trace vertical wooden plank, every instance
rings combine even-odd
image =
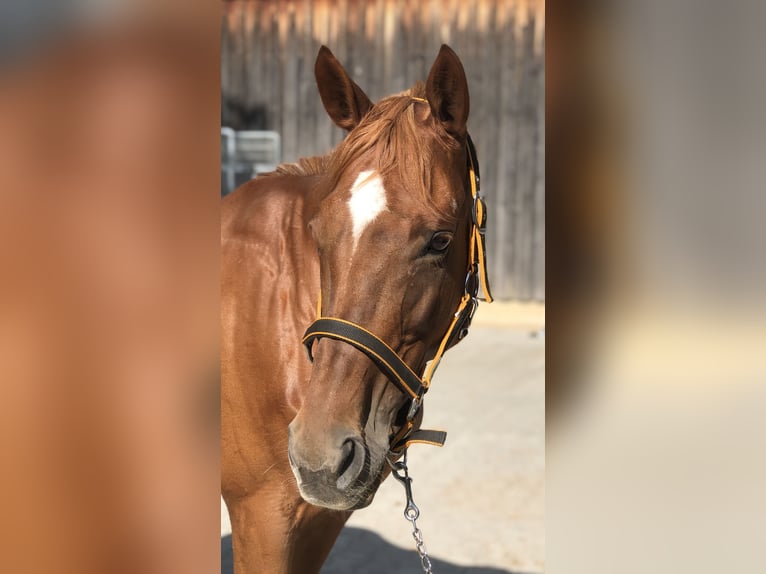
[[[265,78],[270,81],[270,70],[265,64],[266,60],[265,55],[268,50],[268,42],[270,38],[270,27],[268,16],[263,14],[263,10],[257,9],[255,13],[255,23],[252,35],[248,42],[248,48],[253,51],[252,65],[248,66],[247,73],[251,76],[248,90],[252,93],[253,105],[260,107],[264,115],[265,129],[271,129],[279,119],[269,114],[270,87],[266,86],[264,79],[259,83],[257,78]]]
[[[422,15],[425,11],[425,6],[411,2],[405,2],[405,30],[407,37],[408,52],[406,64],[406,78],[405,82],[408,87],[412,85],[419,80],[424,81],[426,72],[425,67],[425,41],[426,33],[424,32]]]
[[[364,28],[362,52],[362,67],[360,77],[361,84],[359,84],[373,101],[377,101],[377,95],[374,89],[374,47],[375,25],[375,6],[374,2],[369,1],[363,2],[364,16]]]
[[[282,56],[284,78],[282,96],[282,124],[283,160],[289,162],[295,162],[302,154],[299,124],[299,110],[300,98],[298,52],[294,48],[295,24],[295,11],[288,6],[278,14],[280,38],[280,52]]]
[[[488,228],[487,253],[489,268],[491,272],[490,281],[493,288],[493,294],[498,295],[497,288],[499,282],[496,264],[501,258],[495,238],[497,232],[499,203],[497,170],[502,159],[499,145],[500,89],[502,60],[501,55],[501,35],[496,28],[497,12],[497,1],[487,2],[486,23],[482,24],[482,48],[476,66],[480,71],[482,79],[476,98],[472,87],[471,114],[478,112],[477,121],[471,120],[472,134],[477,141],[478,151],[482,169],[482,192],[488,201]]]
[[[263,107],[266,117],[265,128],[281,132],[282,131],[279,101],[281,99],[279,90],[281,81],[279,71],[279,55],[278,46],[273,45],[278,39],[273,18],[274,8],[268,4],[258,3],[257,5],[259,24],[254,39],[255,47],[251,50],[258,64],[250,68],[250,92],[257,95],[255,102]]]
[[[261,3],[263,13],[268,19],[268,35],[265,39],[267,43],[264,54],[264,65],[268,71],[268,77],[272,77],[267,88],[269,96],[267,104],[268,116],[273,119],[272,127],[268,128],[282,133],[284,129],[284,112],[283,107],[285,55],[282,50],[279,31],[279,12],[272,3]]]
[[[456,7],[456,15],[454,19],[454,25],[451,29],[451,34],[445,35],[443,28],[440,40],[444,43],[453,44],[460,50],[467,53],[469,48],[467,38],[472,7],[470,0],[462,0]],[[443,13],[443,18],[448,15]]]
[[[296,22],[294,34],[285,49],[297,52],[298,56],[296,61],[297,107],[297,128],[296,137],[297,157],[290,161],[294,161],[307,155],[316,155],[314,131],[315,114],[313,106],[313,97],[316,93],[313,71],[313,63],[316,55],[312,33],[312,16],[311,3],[307,0],[297,0],[296,5]]]
[[[464,32],[465,28],[464,23],[467,19],[468,13],[468,6],[466,2],[455,0],[450,0],[449,9],[440,11],[438,44],[433,47],[435,55],[443,43],[450,45],[459,52],[464,51],[463,47],[464,41]]]
[[[540,38],[538,44],[540,52],[538,56],[539,78],[539,91],[537,99],[538,112],[537,139],[537,147],[536,154],[537,158],[535,188],[534,213],[533,250],[534,255],[533,274],[533,296],[536,301],[545,301],[545,72],[545,50],[544,38]],[[540,27],[540,35],[544,36],[544,28]]]
[[[349,67],[348,71],[353,75],[353,69],[350,62],[348,44],[348,37],[347,33],[348,27],[349,11],[348,0],[337,0],[334,3],[333,15],[336,20],[336,36],[333,41],[337,51],[338,56],[345,65]]]
[[[441,42],[441,28],[442,16],[444,12],[453,12],[450,10],[442,10],[442,3],[438,0],[431,0],[428,8],[429,10],[424,30],[428,31],[428,42],[426,45],[426,68],[430,67],[437,49]],[[426,9],[425,3],[423,8]]]
[[[512,291],[509,271],[511,232],[513,221],[511,206],[512,185],[515,168],[513,114],[515,58],[515,24],[513,10],[504,4],[499,15],[497,31],[500,36],[500,41],[497,98],[499,103],[498,124],[498,161],[495,168],[496,178],[496,198],[494,210],[489,213],[496,213],[494,223],[489,231],[494,249],[494,258],[491,263],[495,292],[499,299],[511,297]]]
[[[509,147],[511,158],[508,177],[509,195],[506,207],[510,213],[510,228],[506,237],[506,243],[503,248],[506,252],[505,261],[508,280],[508,297],[519,300],[521,291],[520,280],[516,273],[520,252],[515,240],[517,236],[516,232],[523,216],[519,199],[520,193],[519,184],[521,119],[520,115],[520,93],[523,86],[523,40],[521,16],[522,11],[519,6],[515,6],[513,14],[513,31],[514,35],[513,56],[512,93],[509,103],[512,111],[510,126],[511,136]]]
[[[385,0],[375,0],[374,4],[373,31],[372,41],[373,45],[373,53],[371,74],[368,78],[369,86],[373,101],[376,101],[388,94],[386,92],[386,80],[385,59],[386,55],[385,36]]]
[[[380,42],[382,61],[382,77],[381,96],[390,94],[396,91],[394,87],[394,69],[398,47],[395,42],[395,21],[396,13],[395,0],[381,0],[382,10],[381,19],[382,29]]]
[[[231,4],[222,6],[221,39],[221,75],[220,79],[221,91],[221,126],[229,126],[231,123],[230,99],[231,91],[229,86],[231,85],[232,40],[230,22],[231,15],[234,7]]]
[[[230,40],[230,48],[228,54],[230,61],[228,65],[229,73],[229,80],[226,86],[230,95],[227,99],[233,103],[241,96],[241,90],[238,86],[238,83],[241,79],[240,66],[238,56],[239,29],[240,13],[236,8],[232,8],[227,24],[229,30]]]
[[[524,87],[524,34],[524,24],[521,19],[524,12],[523,7],[516,6],[513,15],[514,46],[513,55],[512,93],[510,101],[512,112],[510,150],[512,159],[509,165],[510,170],[508,176],[510,194],[507,204],[507,208],[510,212],[510,228],[504,248],[506,252],[505,262],[509,288],[507,296],[517,300],[523,298],[523,284],[524,278],[518,275],[519,265],[519,260],[523,255],[521,246],[517,241],[519,237],[518,230],[523,223],[524,214],[522,197],[523,191],[520,187],[520,172],[522,168],[523,138],[522,91]]]
[[[240,6],[235,12],[233,36],[234,42],[233,62],[232,89],[233,94],[232,99],[234,104],[238,107],[243,106],[247,104],[247,70],[245,56],[248,44],[245,32],[245,12]],[[233,122],[238,122],[238,114],[234,113]]]
[[[405,12],[406,4],[405,0],[394,0],[391,4],[391,9],[394,13],[394,29],[392,41],[392,48],[395,50],[392,56],[394,64],[392,76],[392,91],[397,93],[405,90],[409,88],[411,84],[407,80],[407,76],[409,45],[408,41],[407,26],[408,14]]]
[[[532,215],[536,153],[536,74],[534,56],[534,14],[530,12],[528,21],[524,22],[521,42],[519,88],[518,138],[517,143],[518,169],[516,175],[514,203],[514,212],[516,219],[516,225],[513,231],[514,263],[512,270],[515,284],[514,293],[517,298],[524,300],[530,299],[532,292],[531,280],[532,276]]]

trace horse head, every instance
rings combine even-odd
[[[465,73],[457,54],[443,45],[424,85],[420,83],[407,92],[372,103],[326,47],[321,48],[314,69],[323,106],[334,122],[349,134],[327,159],[328,169],[320,184],[324,198],[309,225],[320,262],[320,316],[339,318],[368,332],[395,353],[412,372],[421,374],[443,345],[465,293],[474,206],[471,194],[467,127],[469,96]],[[289,460],[302,497],[312,504],[344,511],[368,506],[387,470],[386,458],[390,453],[393,438],[406,423],[418,427],[422,411],[408,420],[413,398],[392,382],[373,357],[338,336],[313,341],[313,369],[297,414],[289,426]]]

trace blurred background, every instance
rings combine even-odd
[[[442,43],[450,45],[460,57],[467,74],[471,98],[469,125],[482,169],[482,191],[490,203],[488,238],[493,292],[498,298],[542,302],[545,298],[545,134],[544,104],[545,70],[545,22],[543,1],[484,0],[408,2],[404,0],[359,1],[355,0],[285,1],[262,0],[224,3],[221,33],[222,194],[281,160],[294,163],[298,158],[325,154],[342,140],[343,132],[330,121],[318,97],[313,67],[320,44],[326,44],[373,101],[408,89],[417,81],[424,81]]]
[[[219,10],[181,2],[23,0],[0,3],[0,468],[0,572],[115,573],[207,573],[219,569],[218,522],[219,445],[218,354],[218,268]]]

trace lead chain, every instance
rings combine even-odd
[[[407,502],[404,512],[404,517],[411,522],[413,530],[412,535],[416,545],[416,549],[419,555],[422,568],[425,574],[432,574],[432,566],[424,541],[422,532],[417,525],[416,521],[420,513],[413,500],[411,484],[412,480],[408,473],[407,460],[407,452],[405,449],[401,461],[394,463],[387,459],[392,469],[392,473],[396,479],[404,485]]]
[[[422,531],[418,528],[415,519],[411,520],[413,528],[412,534],[416,544],[416,549],[420,557],[421,564],[424,574],[432,574],[432,566],[423,538]]]

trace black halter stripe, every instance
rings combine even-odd
[[[403,392],[409,395],[414,399],[422,397],[425,389],[420,379],[398,355],[386,343],[370,332],[354,324],[344,320],[335,318],[320,318],[313,323],[305,333],[302,341],[306,348],[309,358],[313,363],[312,345],[315,340],[325,337],[345,342],[361,351],[370,358],[387,377],[392,382]]]

